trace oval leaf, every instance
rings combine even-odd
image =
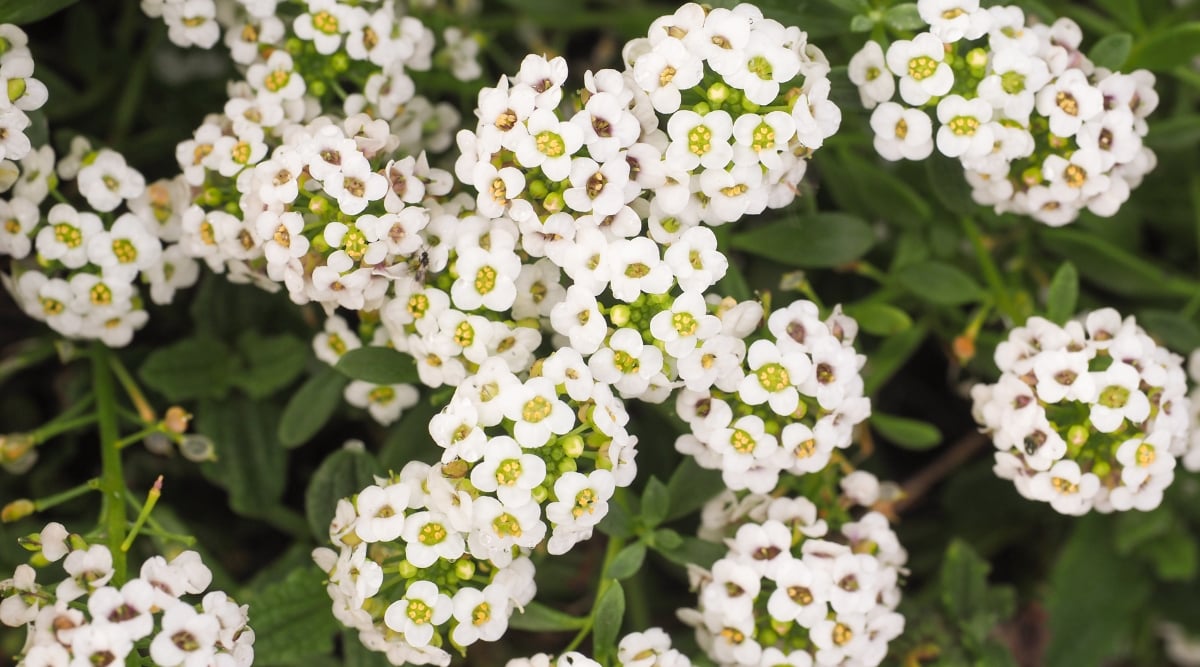
[[[234,359],[228,347],[217,339],[204,336],[185,339],[151,353],[139,369],[139,376],[147,385],[161,393],[172,402],[202,398],[222,398],[228,390],[234,369]]]
[[[1059,268],[1052,279],[1047,292],[1047,304],[1046,308],[1048,319],[1060,324],[1064,323],[1074,315],[1079,292],[1079,277],[1074,265],[1070,262],[1065,262]]]
[[[348,351],[340,357],[335,367],[338,371],[351,378],[381,385],[408,383],[419,381],[416,365],[412,356],[387,347],[367,346]]]
[[[903,31],[910,31],[921,30],[927,26],[926,22],[920,17],[917,4],[913,3],[903,3],[889,8],[884,15],[884,22],[894,30]]]
[[[330,367],[323,367],[321,371],[309,378],[289,400],[280,423],[278,436],[281,443],[286,447],[296,447],[306,442],[322,428],[342,401],[342,391],[348,383],[347,379]]]
[[[1103,67],[1113,70],[1119,69],[1129,56],[1133,45],[1133,37],[1128,33],[1121,32],[1109,35],[1099,40],[1089,52],[1088,56],[1097,67]]]
[[[618,580],[623,580],[633,575],[641,568],[646,556],[646,544],[640,541],[625,546],[613,559],[609,564],[606,575]]]
[[[0,23],[11,23],[19,25],[34,22],[51,15],[73,4],[79,0],[4,0],[0,5]]]
[[[959,305],[980,300],[984,294],[983,290],[971,276],[951,265],[936,261],[926,261],[905,266],[893,274],[897,281],[908,290],[924,300],[941,305]]]
[[[923,450],[935,447],[942,442],[942,433],[934,426],[926,422],[907,418],[875,413],[869,419],[871,424],[880,435],[887,440],[901,447],[912,450]]]
[[[625,594],[619,581],[611,579],[608,586],[601,595],[594,608],[593,644],[597,660],[604,664],[608,664],[607,657],[615,654],[616,643],[623,621],[625,609]]]
[[[850,304],[844,308],[845,313],[855,319],[863,331],[878,336],[891,336],[902,332],[912,327],[912,320],[908,314],[896,307],[885,303],[869,302]]]
[[[1200,285],[1168,276],[1160,267],[1133,254],[1090,232],[1064,228],[1041,230],[1042,242],[1044,246],[1073,263],[1083,277],[1112,292],[1126,296],[1146,296],[1160,298],[1166,295],[1175,295],[1189,298],[1200,289]]]
[[[549,632],[578,630],[586,625],[587,619],[569,615],[535,601],[524,606],[523,610],[518,613],[513,614],[508,623],[509,627],[520,630],[539,632]]]
[[[806,268],[825,268],[839,266],[862,257],[875,241],[871,226],[858,217],[839,213],[819,213],[811,216],[794,216],[732,236],[732,244],[735,248],[791,266]]]
[[[1127,62],[1128,68],[1144,68],[1160,71],[1172,69],[1177,66],[1184,65],[1200,54],[1200,22],[1194,21],[1170,26],[1165,29],[1147,37],[1135,45]]]

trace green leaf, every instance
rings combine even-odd
[[[1144,29],[1143,19],[1138,4],[1138,0],[1096,0],[1095,4],[1103,8],[1123,25],[1135,27],[1139,30]]]
[[[926,450],[937,446],[942,440],[942,434],[935,426],[926,422],[907,418],[877,413],[873,413],[869,418],[871,425],[887,440],[903,448],[914,450]]]
[[[633,526],[633,521],[629,511],[620,502],[609,502],[609,511],[596,526],[600,531],[609,536],[618,539],[626,539],[632,537],[634,533]]]
[[[704,568],[709,568],[718,560],[727,554],[728,549],[723,545],[694,537],[684,536],[679,545],[671,546],[664,544],[654,546],[654,550],[670,561],[682,566],[694,564]]]
[[[940,600],[948,616],[962,631],[967,644],[973,648],[981,647],[997,623],[1012,615],[1015,604],[1015,593],[1010,587],[989,587],[987,580],[990,565],[961,540],[954,539],[947,548],[940,573]]]
[[[1200,284],[1169,276],[1157,265],[1149,262],[1115,245],[1111,242],[1089,231],[1069,228],[1046,228],[1041,230],[1042,245],[1062,257],[1072,262],[1084,278],[1112,292],[1125,296],[1146,296],[1160,298],[1171,295],[1189,298],[1200,288]]]
[[[871,301],[845,305],[844,312],[855,319],[864,332],[879,336],[891,336],[909,329],[913,323],[908,314],[891,304]]]
[[[1183,113],[1156,120],[1154,124],[1150,125],[1149,132],[1145,139],[1145,144],[1154,150],[1160,152],[1183,151],[1193,151],[1200,142],[1200,114],[1192,113]]]
[[[1088,56],[1097,67],[1103,67],[1113,70],[1118,70],[1128,57],[1132,49],[1133,37],[1128,33],[1123,32],[1108,35],[1097,42],[1089,52]]]
[[[726,487],[719,471],[701,468],[691,456],[683,459],[676,468],[667,485],[670,509],[665,520],[670,521],[692,513]]]
[[[1134,46],[1126,64],[1129,69],[1144,68],[1157,71],[1165,71],[1190,62],[1196,55],[1200,55],[1200,20],[1185,23],[1170,25],[1138,41]]]
[[[644,527],[653,528],[660,524],[667,515],[670,505],[670,490],[658,478],[652,476],[649,480],[642,496],[641,515]]]
[[[867,15],[858,14],[852,17],[849,28],[852,33],[862,33],[869,32],[874,28],[876,21]]]
[[[615,555],[604,575],[614,579],[623,580],[633,575],[641,568],[646,556],[646,546],[644,542],[639,541],[627,545]]]
[[[924,160],[927,176],[937,199],[949,212],[962,216],[969,216],[977,213],[978,207],[971,195],[971,189],[965,179],[961,162],[942,156],[935,151],[930,157]]]
[[[849,14],[860,14],[870,11],[870,4],[865,0],[826,0],[833,6]]]
[[[921,299],[940,305],[952,306],[979,301],[984,295],[983,289],[970,275],[951,265],[937,261],[927,261],[905,266],[896,271],[893,275],[899,284]]]
[[[246,367],[232,377],[232,382],[253,399],[263,399],[288,385],[303,371],[309,355],[308,345],[295,336],[288,334],[265,337],[256,331],[251,330],[243,333],[238,339],[237,348],[246,363]]]
[[[324,426],[342,401],[343,390],[350,381],[330,367],[324,365],[319,372],[308,379],[290,398],[285,408],[279,426],[278,438],[285,447],[296,447],[308,441]]]
[[[861,214],[869,220],[884,220],[905,228],[923,227],[930,221],[933,207],[898,174],[895,167],[885,169],[875,161],[865,159],[850,150],[839,150],[836,155],[837,159],[823,162],[821,171],[824,176],[821,186],[831,193],[840,210]]]
[[[578,630],[586,625],[588,619],[569,615],[539,602],[535,601],[524,606],[523,610],[513,614],[508,623],[509,627],[520,630],[539,632],[554,632]]]
[[[1193,350],[1200,348],[1200,329],[1193,320],[1188,319],[1178,312],[1162,310],[1143,310],[1138,313],[1137,317],[1138,323],[1152,335],[1161,340],[1168,348],[1183,354],[1188,354]]]
[[[1079,278],[1078,273],[1074,265],[1069,261],[1063,263],[1055,273],[1048,288],[1046,310],[1048,319],[1059,324],[1063,324],[1075,314],[1079,291]]]
[[[435,461],[440,457],[442,450],[433,440],[428,429],[429,422],[439,411],[428,398],[423,398],[413,407],[402,414],[398,422],[391,426],[387,437],[380,451],[380,461],[387,470],[399,471],[408,463],[415,460],[429,462]]]
[[[1050,589],[1046,604],[1051,638],[1044,663],[1050,667],[1071,667],[1102,664],[1127,642],[1138,618],[1144,614],[1153,580],[1137,563],[1116,553],[1111,547],[1110,523],[1107,518],[1093,513],[1075,521],[1075,531],[1062,550],[1050,575]]]
[[[202,398],[221,398],[227,393],[235,367],[234,358],[230,350],[220,341],[210,337],[195,337],[182,340],[151,352],[139,370],[139,376],[148,386],[163,394],[169,401],[181,401]]]
[[[354,494],[374,483],[374,475],[383,475],[385,471],[372,454],[364,449],[360,441],[347,445],[329,455],[316,470],[311,479],[305,494],[305,509],[307,518],[318,544],[323,544],[328,540],[330,523],[334,516],[337,502]]]
[[[682,545],[683,539],[677,531],[667,528],[662,528],[654,532],[649,539],[650,543],[656,547],[666,550],[676,549]]]
[[[1168,534],[1147,544],[1143,551],[1161,581],[1190,581],[1195,578],[1198,564],[1198,551],[1195,539],[1183,526],[1176,525]]]
[[[623,621],[625,609],[625,594],[619,581],[612,578],[595,605],[595,614],[593,626],[593,645],[596,659],[602,664],[609,664],[608,657],[615,654],[616,644]]]
[[[79,0],[0,0],[0,23],[10,23],[20,25],[31,23],[49,16],[73,4]]]
[[[887,26],[898,31],[914,31],[924,29],[928,24],[920,17],[916,3],[902,3],[888,8],[884,15],[884,21]]]
[[[384,385],[419,382],[419,378],[415,361],[412,356],[387,347],[373,346],[366,346],[345,352],[340,358],[335,367],[338,371],[351,378],[377,384]]]
[[[211,481],[225,488],[230,494],[230,507],[243,516],[261,516],[279,503],[285,487],[287,461],[286,450],[281,447],[277,439],[279,410],[276,404],[269,402],[254,402],[233,398],[219,401],[208,399],[201,401],[197,409],[196,430],[213,439],[217,461],[201,465],[202,473]]]
[[[867,395],[872,395],[892,377],[916,351],[925,338],[927,331],[921,326],[916,326],[886,339],[870,356],[863,370],[864,390]]]
[[[331,602],[323,583],[324,574],[314,567],[305,567],[293,571],[286,579],[268,586],[250,600],[250,620],[255,633],[255,664],[272,665],[307,664],[310,657],[331,652],[333,648],[333,638],[340,626],[331,613]]]
[[[796,215],[732,236],[732,244],[735,248],[791,266],[806,268],[825,268],[839,266],[860,258],[874,243],[874,233],[869,225],[860,218],[842,213],[818,213],[811,215]]]

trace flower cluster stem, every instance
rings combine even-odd
[[[125,539],[127,523],[126,507],[124,499],[125,488],[119,443],[117,408],[113,377],[110,366],[111,351],[101,343],[95,343],[91,349],[94,393],[96,397],[101,445],[101,471],[100,486],[102,496],[101,523],[105,529],[107,545],[112,553],[114,572],[114,582],[119,585],[124,583],[127,575],[126,554],[121,548]]]

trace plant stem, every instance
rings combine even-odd
[[[983,273],[984,278],[992,292],[997,306],[1002,313],[1009,318],[1012,324],[1017,325],[1022,324],[1022,319],[1018,316],[1012,303],[1008,289],[989,251],[984,242],[984,238],[974,220],[968,216],[964,216],[961,220],[963,229],[975,251],[977,260]]]
[[[955,443],[929,465],[910,478],[902,485],[903,495],[895,504],[895,513],[900,514],[914,506],[939,482],[959,469],[989,444],[990,439],[981,433],[972,431]]]
[[[39,445],[56,436],[97,422],[97,415],[91,414],[70,419],[62,420],[61,418],[46,424],[33,432],[34,442]]]
[[[36,510],[40,512],[53,507],[100,488],[99,479],[94,478],[78,486],[38,500],[34,502]]]
[[[144,394],[122,362],[114,355],[108,354],[110,367],[117,380],[122,386],[129,398],[136,408],[143,423],[149,424],[157,421],[157,415],[146,399]]]
[[[606,575],[608,569],[614,557],[620,552],[624,545],[624,541],[618,538],[610,537],[607,544],[604,560],[600,568],[601,578],[593,602],[592,606],[586,621],[567,647],[563,649],[563,653],[574,651],[591,632],[594,625],[598,604],[614,580]]]
[[[120,452],[115,391],[110,363],[111,352],[103,344],[96,342],[91,349],[94,392],[96,397],[101,443],[101,456],[102,472],[100,480],[100,489],[102,493],[101,522],[106,528],[107,543],[112,554],[114,571],[114,582],[118,587],[126,581],[126,552],[120,548],[125,538],[127,521],[124,497],[126,492]]]

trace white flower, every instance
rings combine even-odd
[[[80,268],[87,264],[89,243],[92,238],[103,232],[103,224],[96,214],[88,212],[78,212],[68,204],[56,204],[47,214],[47,225],[40,230],[35,240],[38,255],[48,260],[57,260],[68,268],[75,269]]]
[[[122,664],[133,649],[133,642],[121,625],[109,623],[94,623],[81,625],[71,633],[70,648],[73,656],[72,665]],[[154,643],[151,647],[152,651],[151,656],[160,666],[173,667],[183,661],[172,662],[160,659],[153,653]],[[164,615],[164,632],[158,636],[164,636],[166,629],[165,620],[170,611]]]
[[[783,164],[782,155],[789,150],[788,144],[795,134],[795,122],[791,115],[782,111],[772,111],[762,116],[755,114],[743,114],[736,119],[733,126],[734,148],[734,160],[735,164],[758,163],[768,169],[779,169]]]
[[[747,44],[740,52],[742,63],[724,76],[727,83],[741,89],[745,98],[754,104],[769,105],[779,96],[780,84],[790,81],[799,74],[801,66],[800,56],[794,51],[783,45],[784,27],[775,21],[759,21],[754,24]]]
[[[504,586],[498,585],[494,582],[481,591],[475,588],[465,587],[458,591],[453,597],[453,615],[458,623],[451,633],[451,639],[460,646],[467,646],[477,641],[497,641],[507,629],[510,603],[509,592]]]
[[[553,436],[566,434],[575,424],[574,413],[566,403],[558,399],[554,383],[548,379],[535,377],[525,381],[521,387],[514,390],[506,406],[505,417],[514,422],[513,433],[518,443],[524,448],[536,448],[544,446]]]
[[[423,647],[429,644],[433,637],[435,625],[441,625],[449,620],[454,609],[450,597],[440,591],[432,581],[418,580],[409,585],[402,598],[389,605],[384,616],[384,621],[387,627],[397,632],[403,633],[405,641],[415,647]]]
[[[1082,515],[1091,508],[1093,500],[1100,488],[1100,482],[1096,475],[1082,472],[1078,464],[1071,460],[1060,460],[1049,471],[1037,473],[1030,482],[1030,490],[1036,499],[1049,501],[1054,509],[1064,514],[1073,515]]]
[[[1037,93],[1036,108],[1039,114],[1048,117],[1051,134],[1061,137],[1069,137],[1076,134],[1084,122],[1095,119],[1103,113],[1103,94],[1088,82],[1086,74],[1082,70],[1073,68],[1063,73],[1055,80]]]
[[[555,481],[554,488],[555,500],[547,505],[546,516],[555,526],[548,548],[552,554],[563,554],[580,539],[590,537],[592,528],[608,514],[608,502],[614,493],[616,481],[611,471],[596,469],[586,475],[574,471],[566,472]],[[570,536],[570,540],[555,539],[564,535]]]
[[[685,291],[704,292],[724,276],[728,268],[728,259],[718,250],[716,238],[712,230],[706,227],[693,227],[685,232],[663,252],[663,259],[674,275],[679,287]]]
[[[117,624],[125,631],[129,638],[135,641],[147,636],[153,631],[155,619],[152,614],[155,599],[153,587],[144,579],[134,578],[119,589],[107,586],[96,590],[90,595],[87,601],[88,610],[94,620]]]
[[[545,108],[538,108],[530,116],[527,122],[528,134],[519,139],[513,149],[517,160],[521,166],[528,168],[540,167],[547,178],[553,181],[564,181],[570,174],[572,157],[583,145],[583,133],[579,127],[568,122],[560,121],[553,111]]]
[[[878,42],[869,39],[864,45],[850,60],[848,66],[848,74],[850,79],[858,88],[861,101],[864,107],[870,109],[880,103],[889,101],[895,93],[896,85],[895,80],[887,68],[882,48]]]
[[[163,19],[168,28],[168,36],[172,43],[182,47],[197,46],[204,49],[211,48],[220,38],[220,27],[215,17],[216,7],[213,0],[185,0],[181,2],[169,2],[163,5]]]
[[[369,486],[359,492],[355,500],[355,506],[359,516],[354,530],[363,542],[385,542],[397,539],[403,530],[405,519],[404,511],[409,507],[411,488],[405,483],[394,483],[384,487],[376,485]]]
[[[101,149],[92,162],[81,168],[77,177],[77,184],[80,192],[87,200],[90,207],[102,212],[113,211],[124,200],[134,199],[143,193],[145,186],[144,177],[137,171],[128,167],[122,155],[109,149]]]
[[[361,381],[352,381],[344,391],[345,400],[356,407],[365,408],[377,423],[386,426],[398,420],[404,410],[413,406],[418,402],[420,392],[411,384],[379,385]]]
[[[484,451],[484,457],[472,468],[470,478],[473,485],[481,491],[495,493],[501,502],[507,507],[517,507],[530,503],[532,499],[531,490],[542,483],[546,475],[546,464],[539,456],[524,452],[521,445],[515,440],[507,436],[497,436],[490,439]]]
[[[518,85],[528,86],[536,93],[535,106],[540,109],[553,110],[557,108],[562,98],[562,87],[568,75],[568,67],[565,59],[560,56],[548,60],[543,56],[528,53],[523,60],[514,81]]]
[[[994,144],[992,127],[989,123],[992,117],[993,110],[990,104],[979,98],[967,100],[958,95],[950,95],[939,101],[937,108],[937,117],[942,124],[938,131],[936,141],[938,150],[946,156],[970,158],[986,154],[992,150]]]
[[[990,64],[991,72],[980,83],[977,90],[979,97],[985,100],[1006,118],[1022,123],[1027,123],[1035,104],[1035,94],[1050,81],[1050,73],[1045,62],[1041,59],[1014,48],[995,51]]]
[[[694,111],[684,109],[673,113],[668,121],[667,130],[671,141],[665,152],[666,162],[672,167],[690,171],[702,166],[708,169],[720,169],[728,165],[734,155],[729,140],[732,134],[733,124],[731,116],[723,110],[711,111],[702,116]]]
[[[636,237],[631,239],[622,239],[612,242],[609,247],[610,275],[610,288],[614,297],[628,303],[635,301],[640,294],[662,294],[670,289],[673,277],[670,268],[660,257],[660,247],[652,240],[645,237]]]
[[[361,154],[352,154],[343,160],[339,169],[329,174],[323,181],[323,186],[326,193],[337,199],[340,210],[347,215],[353,216],[362,212],[369,202],[382,199],[388,188],[388,181],[382,174],[372,171],[370,164]]]
[[[571,347],[584,355],[591,355],[602,345],[607,333],[607,324],[604,316],[600,313],[596,299],[592,294],[576,285],[571,285],[567,290],[564,299],[552,307],[550,315],[551,325],[555,331],[569,338]]]
[[[619,329],[611,335],[607,345],[593,354],[589,361],[589,368],[597,381],[610,384],[624,396],[636,396],[644,392],[649,387],[650,379],[660,372],[663,365],[662,352],[656,347],[644,344],[640,333],[636,329],[626,328]]]
[[[681,101],[681,90],[688,89],[700,83],[704,73],[703,61],[685,47],[684,43],[676,39],[664,39],[653,46],[650,51],[638,57],[633,64],[633,79],[647,94],[656,112],[664,114],[672,114],[679,110]]]
[[[40,213],[36,205],[27,199],[19,197],[15,197],[10,200],[0,200],[0,255],[8,255],[16,259],[21,259],[29,255],[32,248],[30,234],[37,226],[40,221]]]
[[[805,381],[813,371],[812,360],[804,353],[799,351],[785,352],[768,340],[758,340],[751,345],[747,354],[747,365],[750,371],[738,385],[738,394],[740,399],[750,405],[768,404],[775,413],[782,416],[790,416],[799,406],[799,395],[796,386]]]
[[[257,63],[250,66],[246,74],[246,81],[260,93],[281,100],[297,100],[304,95],[306,88],[302,75],[295,71],[292,58],[285,49],[275,49],[265,63]]]
[[[479,247],[471,247],[460,251],[455,266],[459,275],[451,287],[450,293],[455,306],[468,311],[483,308],[502,313],[511,307],[516,297],[515,281],[520,271],[521,263],[519,258],[512,250],[511,241],[506,244],[497,242],[497,233],[493,233],[490,251]]]
[[[719,333],[721,328],[720,320],[707,312],[707,306],[701,293],[697,292],[686,292],[675,299],[669,309],[658,313],[650,320],[650,331],[658,341],[663,342],[666,353],[678,359],[682,358],[695,349],[699,343]]]
[[[930,32],[946,43],[953,43],[963,39],[968,40],[979,39],[992,28],[992,18],[986,9],[980,9],[978,0],[920,0],[917,4],[919,15],[930,27]]]
[[[944,61],[945,55],[944,43],[931,33],[922,33],[912,40],[897,40],[889,46],[886,56],[886,62],[892,73],[900,77],[899,87],[901,98],[907,103],[914,106],[922,106],[933,97],[939,97],[949,92],[954,82],[954,73]]]
[[[16,108],[0,109],[0,159],[19,160],[25,157],[31,151],[31,142],[24,132],[31,122],[24,112]]]
[[[541,542],[546,532],[546,526],[540,517],[540,507],[535,501],[518,506],[508,506],[489,496],[482,496],[476,500],[473,506],[473,527],[468,539],[468,548],[473,557],[490,560],[495,566],[503,568],[513,561],[513,547],[532,548]]]
[[[429,568],[439,559],[451,562],[457,560],[465,552],[466,544],[462,534],[449,525],[448,517],[429,511],[419,511],[407,516],[401,537],[405,544],[405,558],[417,568]]]
[[[312,42],[317,52],[323,55],[332,55],[341,48],[343,34],[359,27],[360,23],[365,23],[365,17],[353,11],[351,6],[342,4],[334,0],[306,0],[308,11],[297,16],[293,22],[293,29],[298,38]]]
[[[573,210],[583,213],[589,212],[599,217],[616,215],[630,199],[625,195],[629,181],[629,164],[624,160],[615,160],[600,164],[591,158],[583,157],[572,160],[569,178],[572,187],[565,189],[562,194],[564,202]]]
[[[203,563],[198,552],[189,550],[176,555],[169,563],[162,556],[155,556],[144,561],[140,570],[140,577],[150,583],[155,590],[156,601],[155,605],[161,608],[168,608],[184,594],[198,594],[207,589],[212,580],[212,573]]]
[[[104,276],[117,280],[132,281],[140,271],[146,270],[161,261],[162,243],[148,231],[143,221],[133,214],[127,212],[117,219],[109,230],[95,234],[89,238],[87,246],[88,259],[93,264],[100,267]]]
[[[58,584],[55,594],[59,600],[70,602],[106,584],[114,574],[112,556],[108,548],[102,545],[92,545],[86,550],[82,549],[73,551],[67,555],[63,563],[63,567],[69,577]]]

